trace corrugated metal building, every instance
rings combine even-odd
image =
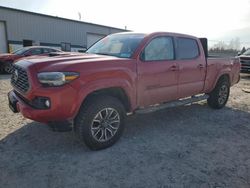
[[[67,51],[77,51],[88,47],[101,38],[111,33],[122,32],[126,30],[95,24],[89,23],[57,17],[40,14],[16,9],[4,7],[0,6],[0,53],[9,52],[13,51],[23,46],[37,45],[46,46],[50,46],[61,49]]]

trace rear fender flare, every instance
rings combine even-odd
[[[231,81],[232,78],[230,73],[231,71],[231,69],[229,68],[225,69],[223,71],[219,72],[219,73],[216,78],[215,81],[214,81],[210,91],[208,92],[211,92],[216,86],[219,80],[223,75],[227,75],[229,78],[230,86],[231,84],[232,79]]]

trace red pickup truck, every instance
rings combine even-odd
[[[205,41],[192,36],[181,34],[162,32],[148,34],[128,32],[109,35],[89,48],[85,54],[62,54],[46,57],[23,59],[14,64],[14,70],[10,81],[14,89],[8,94],[10,108],[15,112],[21,112],[27,118],[52,125],[59,130],[67,125],[71,125],[77,136],[84,141],[89,148],[96,150],[109,147],[117,141],[123,132],[124,124],[124,119],[128,113],[145,113],[172,106],[181,105],[206,99],[210,107],[217,109],[222,108],[228,100],[230,87],[239,81],[240,64],[238,58],[227,59],[223,58],[208,58]]]

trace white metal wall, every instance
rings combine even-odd
[[[25,11],[21,11],[9,8],[1,7],[0,5],[0,20],[6,21],[6,24],[8,36],[8,41],[23,41],[24,39],[36,41],[40,41],[40,43],[56,44],[60,44],[63,42],[71,43],[71,45],[87,46],[87,33],[96,33],[102,35],[107,35],[111,33],[121,32],[125,30],[121,29],[105,26],[99,25],[83,22],[72,20],[64,19],[56,17],[43,15],[34,13],[30,13]]]
[[[104,35],[89,33],[87,33],[87,48],[88,48],[92,45],[97,41],[106,36]]]
[[[5,53],[7,52],[7,48],[6,33],[5,24],[4,22],[0,22],[0,53]]]

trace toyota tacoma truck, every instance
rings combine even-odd
[[[124,128],[124,122],[126,115],[137,113],[146,113],[172,106],[183,105],[205,99],[210,107],[217,109],[224,107],[228,99],[231,86],[239,82],[240,63],[238,58],[208,58],[206,40],[183,34],[159,32],[149,34],[129,32],[109,35],[96,43],[83,54],[60,54],[46,57],[23,59],[14,64],[14,68],[11,79],[13,90],[8,93],[9,105],[13,112],[21,112],[24,117],[40,122],[48,124],[59,130],[64,127],[70,126],[75,133],[90,149],[97,150],[106,148],[114,144],[120,137]]]

